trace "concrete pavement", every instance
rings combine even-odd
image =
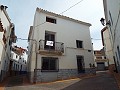
[[[98,76],[91,78],[84,79],[70,86],[63,89],[61,90],[119,90],[118,86],[117,85],[116,81],[113,77],[113,76],[105,72],[101,72],[97,74],[99,75]]]
[[[113,76],[114,75],[112,75],[107,72],[98,72],[96,76],[88,78],[79,78],[67,80],[53,82],[49,83],[37,84],[32,85],[28,84],[24,84],[22,80],[24,79],[22,77],[18,79],[15,78],[10,80],[8,84],[7,83],[4,89],[5,90],[119,90],[118,86],[117,85],[116,81]],[[13,82],[14,80],[14,84]]]

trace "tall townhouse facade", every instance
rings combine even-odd
[[[116,69],[117,73],[118,72],[120,71],[120,29],[119,31],[120,27],[120,0],[103,0],[104,11],[105,15],[106,26],[108,30],[110,36],[112,51],[113,49],[113,57]]]
[[[14,41],[15,43],[15,38],[13,37],[17,37],[15,35],[14,24],[12,23],[11,22],[6,10],[7,8],[7,6],[0,5],[0,81],[2,81],[8,74],[9,76],[8,72],[10,71],[10,67],[9,69],[11,63],[10,59],[11,51],[11,46]]]
[[[91,40],[89,26],[90,28],[91,24],[77,20],[61,15],[56,14],[52,12],[47,11],[39,8],[37,8],[35,13],[34,20],[34,24],[30,28],[28,39],[29,44],[28,51],[28,65],[29,65],[28,69],[29,75],[31,82],[47,82],[52,81],[65,79],[77,77],[81,74],[86,73],[90,73],[90,68],[89,63],[94,64],[93,50]]]

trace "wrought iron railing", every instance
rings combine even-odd
[[[60,42],[56,42],[47,40],[40,40],[39,43],[39,50],[45,50],[59,52],[64,52],[64,43]]]

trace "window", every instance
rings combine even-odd
[[[16,54],[16,59],[18,57]]]
[[[56,19],[50,18],[51,17],[46,17],[46,22],[48,22],[56,24]]]
[[[19,59],[21,59],[21,56],[19,56]]]
[[[45,44],[44,48],[47,49],[51,50],[49,49],[55,49],[55,34],[56,33],[52,32],[45,31]],[[47,45],[48,40],[49,41],[52,41],[53,42],[53,46],[51,43],[51,45]]]
[[[83,41],[77,40],[76,41],[77,48],[83,48]]]
[[[96,59],[102,59],[102,57],[101,56],[97,56]]]
[[[58,71],[58,58],[48,57],[42,57],[42,71]]]
[[[107,59],[105,55],[104,58],[105,59]]]

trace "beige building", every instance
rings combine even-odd
[[[99,50],[94,50],[94,54],[95,64],[96,70],[100,71],[99,70],[101,71],[104,70],[107,70],[109,65],[109,62],[107,58],[103,49]]]
[[[114,63],[113,55],[113,51],[111,43],[111,39],[109,38],[111,38],[107,27],[104,27],[101,31],[102,40],[102,44],[103,44],[106,57],[109,61],[109,65],[113,65]]]
[[[111,45],[113,52],[113,57],[115,65],[117,71],[120,71],[120,67],[119,69],[120,65],[120,37],[119,39],[120,33],[120,29],[119,31],[120,27],[120,0],[103,0],[104,11],[105,15],[105,20],[102,20],[104,24],[106,21],[106,24],[105,24],[108,29],[108,30],[110,37]]]
[[[94,64],[93,50],[91,40],[89,26],[90,28],[91,24],[77,20],[61,15],[56,14],[52,12],[47,11],[39,8],[37,8],[35,13],[33,26],[30,27],[30,29],[28,39],[29,44],[28,51],[28,65],[29,65],[28,69],[29,75],[31,82],[46,82],[58,80],[71,78],[79,76],[81,74],[86,73],[90,73],[90,68],[89,63]],[[93,72],[95,72],[94,69]]]
[[[14,24],[12,24],[6,10],[7,8],[7,6],[0,5],[0,81],[2,81],[8,74],[9,76],[10,67],[11,63],[10,59],[11,51],[11,46],[14,41],[15,43],[15,38],[13,37],[16,37],[14,32],[15,32],[14,28]]]

